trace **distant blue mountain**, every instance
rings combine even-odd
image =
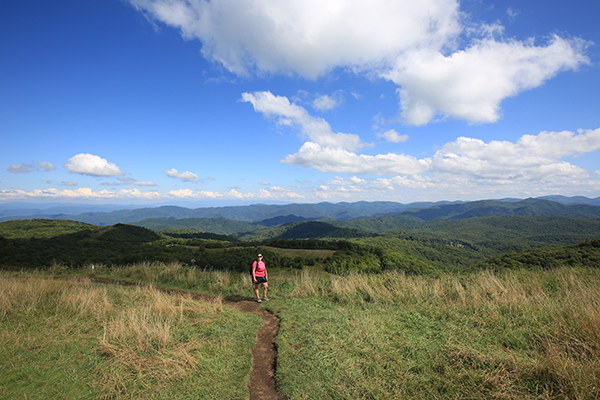
[[[426,221],[439,220],[462,219],[478,217],[501,216],[561,216],[583,218],[600,218],[600,206],[589,205],[576,203],[572,204],[563,204],[548,200],[532,198],[514,202],[508,201],[485,200],[459,204],[447,205],[441,205],[423,209],[416,209],[398,213],[391,213],[381,216],[384,218],[405,218],[409,217],[414,219]]]
[[[314,220],[349,220],[373,216],[381,216],[387,218],[411,218],[419,220],[437,220],[467,218],[483,216],[544,215],[553,215],[600,218],[600,198],[591,199],[584,197],[547,196],[543,198],[519,200],[515,199],[487,200],[468,202],[422,202],[406,204],[394,202],[376,202],[332,203],[271,205],[259,204],[240,206],[208,207],[192,209],[178,206],[145,207],[125,206],[117,210],[111,210],[111,206],[61,205],[56,203],[51,205],[27,204],[33,208],[18,208],[18,203],[0,204],[0,221],[41,218],[70,220],[99,225],[111,225],[119,223],[134,223],[149,219],[175,220],[193,218],[226,218],[231,220],[254,223],[259,223],[263,226],[274,226],[286,223]],[[104,206],[109,210],[98,210]]]

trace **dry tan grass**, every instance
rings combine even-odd
[[[100,352],[108,357],[107,361],[115,373],[104,376],[104,392],[108,396],[127,397],[131,394],[124,393],[122,382],[132,378],[146,382],[151,382],[157,386],[172,385],[194,371],[199,361],[191,353],[204,348],[208,344],[198,338],[183,342],[174,340],[171,333],[177,325],[181,323],[185,315],[193,314],[197,317],[210,319],[216,313],[222,312],[223,308],[221,297],[210,303],[199,303],[189,298],[173,297],[152,289],[148,290],[139,288],[140,304],[134,308],[129,308],[115,315],[105,324],[103,337],[99,345]],[[151,397],[154,386],[148,384],[137,396]]]
[[[26,316],[33,313],[47,315],[46,322],[52,324],[55,336],[66,338],[71,334],[73,317],[79,327],[86,326],[92,331],[101,331],[98,340],[98,351],[105,356],[105,363],[99,372],[102,398],[152,398],[153,391],[158,387],[171,385],[196,370],[201,352],[208,344],[202,338],[194,337],[187,341],[175,340],[173,333],[179,324],[188,323],[187,317],[192,316],[194,321],[210,323],[216,315],[223,312],[223,298],[217,297],[211,302],[198,302],[190,298],[169,296],[151,288],[128,288],[117,286],[106,287],[92,284],[89,279],[67,280],[55,280],[30,275],[26,276],[3,276],[0,280],[0,323],[10,312],[13,316]],[[2,331],[1,337],[6,345],[18,340],[21,347],[37,347],[54,339],[43,333],[30,332],[24,337],[12,337],[9,331]],[[128,392],[132,379],[139,384],[136,394]]]
[[[600,395],[600,270],[564,268],[546,271],[516,271],[498,275],[488,272],[465,276],[446,275],[438,278],[389,273],[378,275],[366,275],[332,276],[325,278],[304,271],[296,281],[296,287],[289,297],[329,296],[342,304],[357,305],[371,302],[384,304],[407,305],[421,305],[425,307],[448,308],[462,315],[472,315],[473,323],[492,330],[515,324],[520,326],[530,324],[536,350],[532,358],[525,358],[513,349],[498,350],[503,354],[482,354],[466,343],[452,344],[458,351],[454,358],[493,367],[486,371],[484,387],[489,387],[494,399],[504,393],[511,399],[520,379],[526,376],[540,376],[549,383],[546,391],[552,398],[589,399]]]
[[[35,276],[19,277],[7,277],[0,280],[0,312],[4,315],[9,312],[26,314],[36,311],[45,310],[52,313],[57,313],[59,309],[66,312],[88,318],[91,317],[98,321],[105,319],[112,311],[112,304],[109,299],[105,288],[98,288],[90,291],[91,281],[86,278],[75,281],[43,279]]]

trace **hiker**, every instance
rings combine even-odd
[[[262,254],[258,254],[258,259],[252,265],[252,275],[254,286],[254,290],[258,303],[261,303],[261,301],[268,301],[267,293],[268,289],[268,276]],[[262,283],[263,289],[263,299],[260,298],[259,293],[259,287]]]

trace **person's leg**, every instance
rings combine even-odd
[[[258,283],[254,285],[255,298],[260,299],[259,293],[259,289],[260,283],[259,285]]]
[[[263,298],[267,299],[268,283],[266,282],[264,283],[263,284]]]

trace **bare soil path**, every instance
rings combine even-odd
[[[253,356],[252,369],[248,385],[250,400],[286,400],[287,398],[278,392],[275,377],[277,365],[277,355],[276,338],[280,325],[280,321],[278,317],[269,311],[259,306],[256,301],[242,300],[224,299],[223,303],[231,306],[243,312],[251,313],[262,317],[263,321],[262,325],[258,332],[256,344],[252,352]],[[213,301],[212,296],[189,292],[180,290],[166,289],[156,289],[166,293],[177,296],[184,296],[203,301]],[[93,278],[94,282],[110,284],[115,284],[127,286],[144,286],[131,283],[100,278]]]

